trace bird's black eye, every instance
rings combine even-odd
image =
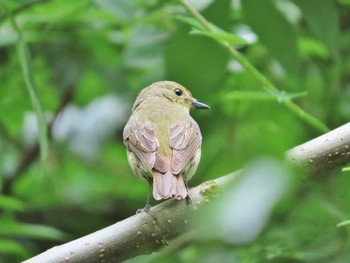
[[[181,90],[177,88],[177,89],[174,90],[174,91],[177,96],[181,96],[183,94],[182,90]]]

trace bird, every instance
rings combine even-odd
[[[201,152],[202,135],[199,127],[195,120],[190,116],[190,109],[210,109],[209,106],[193,98],[189,90],[177,83],[172,81],[158,81],[141,90],[133,105],[131,114],[123,130],[123,141],[126,146],[127,152],[127,158],[132,171],[136,175],[147,181],[153,188],[153,196],[155,200],[160,200],[169,198],[179,200],[185,199],[190,201],[189,190],[187,183],[195,173],[200,162]],[[146,207],[149,206],[149,195],[148,195]]]

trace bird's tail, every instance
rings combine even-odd
[[[179,200],[186,198],[188,194],[188,190],[183,179],[183,178],[182,174],[176,175],[172,174],[170,168],[165,174],[155,171],[153,173],[153,193],[154,199],[158,200],[162,199],[173,198]]]

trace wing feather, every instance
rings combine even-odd
[[[159,146],[159,143],[157,139],[153,128],[151,125],[141,128],[136,127],[131,121],[125,126],[123,134],[124,143],[126,144],[127,148],[135,154],[142,163],[145,166],[149,169],[155,169],[162,173],[166,172],[166,167],[164,162],[160,156],[156,152]]]
[[[171,165],[171,169],[173,174],[178,175],[183,171],[190,161],[195,155],[198,149],[200,148],[202,139],[201,133],[198,125],[191,117],[188,122],[184,125],[179,123],[170,126],[169,131],[169,144],[173,151],[173,155]]]

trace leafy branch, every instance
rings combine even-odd
[[[233,45],[237,46],[241,46],[245,42],[241,38],[232,34],[228,33],[214,25],[205,19],[198,11],[193,8],[184,0],[178,0],[190,14],[194,17],[196,21],[191,21],[185,18],[180,19],[189,24],[193,27],[192,34],[198,34],[213,38],[217,41],[228,50],[229,54],[237,61],[261,83],[264,90],[271,94],[282,94],[282,92],[258,70],[243,56],[235,49]],[[313,116],[306,112],[290,99],[277,100],[284,104],[287,108],[295,114],[301,119],[312,127],[320,132],[326,132],[330,129],[322,122]]]

